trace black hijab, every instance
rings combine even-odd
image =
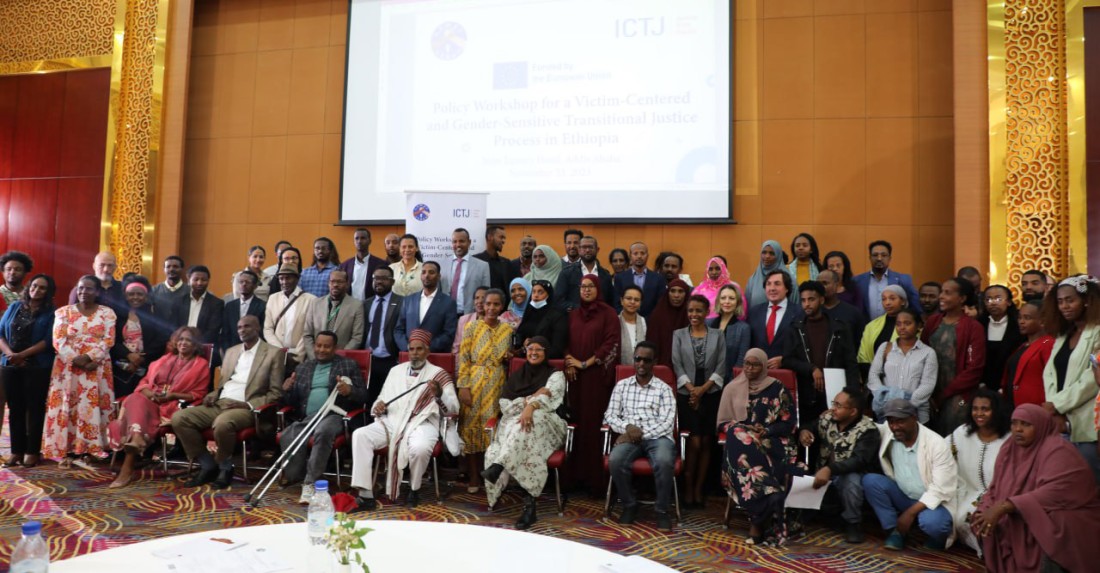
[[[549,378],[556,370],[549,363],[549,359],[545,359],[541,364],[533,365],[529,362],[525,362],[522,368],[511,374],[506,381],[502,390],[501,399],[512,400],[530,396],[545,386]],[[549,342],[544,336],[535,336],[530,339],[529,343],[538,343],[545,349],[549,349]]]

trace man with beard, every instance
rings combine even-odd
[[[501,254],[506,240],[506,233],[503,226],[495,225],[489,225],[486,231],[486,250],[473,256],[489,264],[490,286],[508,292],[511,280],[515,277],[512,272],[511,261]]]
[[[520,242],[520,257],[516,258],[511,261],[512,272],[514,277],[523,277],[531,271],[533,252],[537,245],[536,239],[529,235],[525,235]]]
[[[579,285],[582,277],[591,274],[599,277],[599,289],[604,301],[614,307],[614,292],[612,274],[600,265],[598,260],[599,246],[595,236],[585,236],[579,240],[577,248],[579,260],[574,263],[564,266],[554,287],[554,304],[566,311],[570,311],[580,305]]]

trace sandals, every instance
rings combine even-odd
[[[32,468],[38,465],[40,459],[39,455],[30,454],[24,456],[23,459],[22,465],[27,468]]]
[[[73,462],[73,458],[65,457],[58,464],[58,469],[68,470],[72,468]]]
[[[90,456],[84,455],[86,456],[81,456],[73,460],[72,465],[87,471],[98,471],[92,464]]]
[[[8,468],[24,466],[23,460],[24,456],[20,454],[20,455],[13,454],[6,460],[2,463],[2,467]]]

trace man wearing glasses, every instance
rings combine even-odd
[[[373,404],[377,398],[389,372],[397,363],[399,352],[394,337],[394,332],[397,319],[401,312],[403,297],[392,292],[394,281],[393,270],[387,266],[382,266],[375,269],[372,275],[372,286],[374,295],[364,301],[365,318],[366,348],[371,350],[372,354],[370,365],[370,379],[366,404]]]
[[[610,454],[609,469],[623,507],[618,523],[631,524],[636,519],[638,506],[632,487],[633,461],[645,455],[653,466],[656,493],[655,510],[658,530],[671,531],[671,520],[668,512],[674,477],[674,464],[677,456],[674,435],[676,400],[670,385],[654,377],[652,371],[657,350],[652,342],[642,341],[635,347],[634,357],[635,375],[618,382],[614,389],[603,421],[619,436]]]
[[[831,483],[835,486],[827,491],[822,507],[826,515],[836,515],[838,511],[845,524],[845,540],[849,543],[862,543],[865,537],[861,526],[864,497],[861,479],[865,473],[881,473],[877,455],[881,440],[880,434],[873,420],[862,415],[864,394],[858,386],[848,386],[834,397],[830,410],[826,411],[800,431],[800,443],[808,448],[815,443],[819,443],[819,454],[813,487],[819,489]]]

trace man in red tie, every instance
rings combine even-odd
[[[765,276],[765,302],[754,306],[749,313],[749,317],[752,347],[763,349],[768,356],[768,369],[781,368],[782,358],[787,342],[787,336],[791,323],[802,316],[801,308],[788,304],[788,297],[793,287],[790,275],[784,270],[778,269]]]
[[[452,246],[453,256],[441,265],[441,289],[456,301],[458,316],[474,312],[474,297],[478,287],[490,287],[490,268],[488,263],[469,254],[471,239],[468,231],[463,228],[457,228],[452,234]]]

